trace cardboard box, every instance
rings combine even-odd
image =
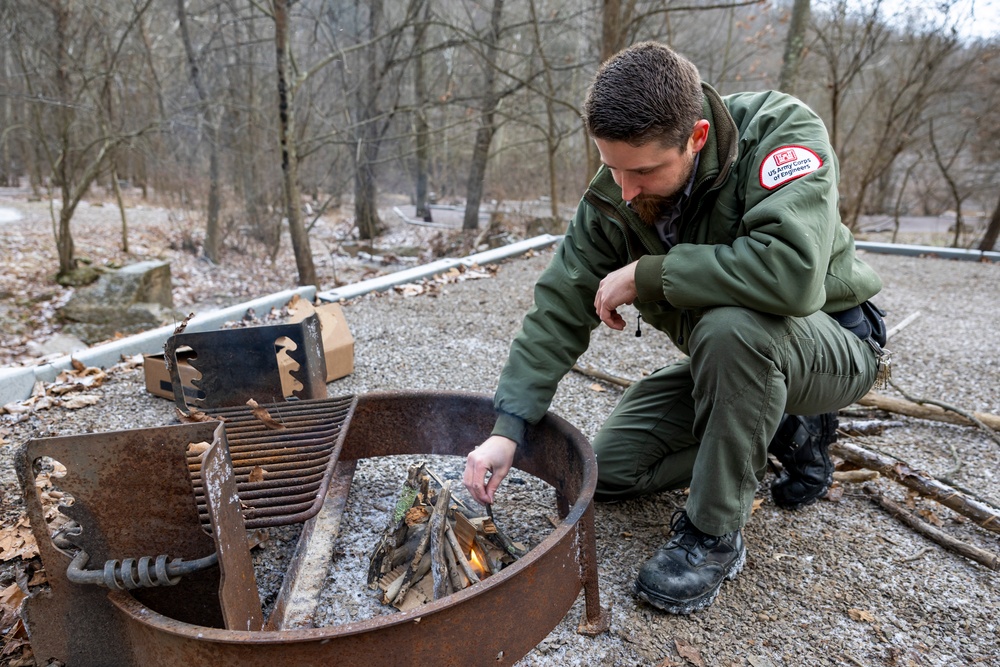
[[[334,303],[327,303],[316,306],[304,300],[299,300],[294,303],[294,310],[288,323],[298,323],[315,312],[319,319],[326,364],[326,382],[330,382],[353,373],[354,361],[354,340],[340,304]]]
[[[150,355],[144,355],[143,365],[145,378],[146,390],[151,394],[174,400],[173,387],[170,374],[166,366],[164,353]],[[189,399],[197,399],[199,390],[194,387],[192,380],[199,378],[201,374],[188,364],[188,360],[194,353],[190,350],[185,351],[179,350],[177,357],[178,369],[182,382],[185,397]]]
[[[340,304],[331,303],[314,306],[305,300],[299,300],[290,306],[294,308],[288,322],[293,324],[301,321],[315,312],[319,320],[326,367],[326,381],[330,382],[353,373],[354,361],[354,341]],[[169,399],[174,399],[171,377],[166,367],[164,353],[144,355],[144,371],[146,388],[149,393]],[[178,368],[186,398],[193,399],[198,397],[198,391],[191,382],[201,376],[187,361],[193,355],[192,351],[178,350]],[[283,350],[277,355],[283,391],[286,398],[292,395],[295,388],[290,373],[294,363]]]

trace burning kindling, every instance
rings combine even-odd
[[[403,489],[390,518],[370,557],[368,584],[371,589],[379,591],[378,597],[384,603],[405,611],[464,589],[499,571],[524,554],[526,550],[521,544],[513,542],[498,528],[489,511],[489,516],[475,516],[463,502],[451,493],[451,482],[443,482],[421,461],[410,466]]]

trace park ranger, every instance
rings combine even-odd
[[[622,499],[690,486],[685,509],[674,514],[671,537],[639,570],[634,592],[653,606],[672,613],[686,613],[712,604],[724,580],[736,577],[747,554],[740,530],[749,519],[755,491],[766,470],[769,449],[784,466],[771,491],[776,504],[794,509],[826,493],[833,470],[827,449],[834,437],[837,411],[871,389],[883,360],[884,324],[869,300],[882,286],[877,274],[856,256],[852,235],[840,221],[838,210],[838,164],[822,120],[802,102],[776,91],[721,96],[701,80],[694,64],[662,44],[645,42],[623,50],[601,66],[587,94],[583,119],[604,163],[591,182],[552,261],[535,285],[535,302],[513,342],[494,397],[498,416],[493,434],[468,456],[464,483],[479,501],[490,504],[523,439],[525,424],[539,420],[547,410],[558,383],[587,348],[591,331],[602,323],[621,331],[626,325],[617,308],[633,303],[646,323],[665,332],[687,357],[642,379],[629,388],[593,442],[598,462],[597,500]]]

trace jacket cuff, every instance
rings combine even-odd
[[[516,442],[518,446],[523,445],[526,426],[526,422],[519,417],[499,411],[496,423],[491,435],[499,435],[510,439]]]
[[[652,302],[665,300],[665,295],[663,289],[662,268],[665,255],[644,255],[638,260],[635,273],[635,281],[637,292],[637,302]]]

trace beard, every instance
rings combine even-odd
[[[694,155],[685,167],[684,174],[677,189],[667,196],[647,194],[640,194],[633,198],[629,203],[632,209],[646,225],[652,226],[661,218],[672,210],[681,199],[694,171],[695,163]]]
[[[651,226],[673,208],[680,197],[680,192],[668,196],[664,196],[643,194],[638,195],[629,202],[632,209],[647,226]]]

